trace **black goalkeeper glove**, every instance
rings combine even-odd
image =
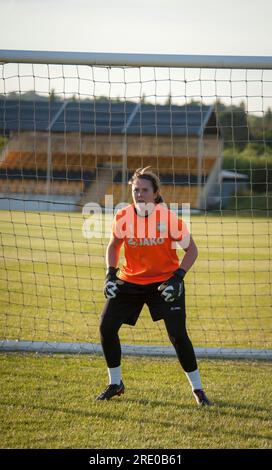
[[[167,303],[168,302],[172,302],[180,297],[184,290],[184,282],[183,280],[186,273],[186,271],[181,268],[179,268],[174,272],[172,277],[167,281],[166,281],[159,286],[158,289],[161,293],[161,295]]]
[[[118,268],[110,267],[107,269],[106,276],[104,286],[104,295],[107,299],[111,299],[116,298],[118,291],[119,291],[118,286],[124,284],[124,282],[117,277],[116,274],[118,270]]]

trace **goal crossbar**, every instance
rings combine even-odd
[[[0,62],[5,63],[60,64],[67,65],[72,65],[117,66],[151,67],[167,67],[209,68],[252,69],[272,69],[272,56],[253,56],[191,55],[165,54],[112,53],[94,52],[78,52],[56,51],[11,50],[0,50]]]

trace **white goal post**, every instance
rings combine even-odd
[[[272,57],[67,52],[0,50],[0,207],[1,229],[0,310],[0,351],[26,351],[80,354],[102,353],[99,341],[99,319],[103,304],[104,258],[112,216],[117,204],[129,202],[128,179],[137,167],[150,165],[160,177],[166,204],[173,204],[179,214],[185,217],[199,249],[199,258],[186,278],[187,306],[187,326],[198,357],[272,360],[271,249],[272,221]],[[160,321],[153,324],[145,307],[135,328],[125,326],[120,332],[123,353],[137,355],[175,355]],[[181,210],[189,204],[190,213]]]

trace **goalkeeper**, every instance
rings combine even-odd
[[[109,384],[103,392],[98,396],[96,400],[110,400],[113,396],[123,394],[125,389],[121,374],[121,348],[118,332],[122,324],[135,325],[144,305],[147,304],[153,321],[163,320],[165,324],[169,338],[175,348],[177,356],[191,386],[195,399],[199,405],[209,405],[210,403],[203,389],[194,351],[192,344],[186,330],[186,321],[184,277],[197,258],[197,248],[183,221],[178,219],[176,215],[165,206],[160,191],[160,182],[158,177],[151,171],[149,167],[137,169],[128,183],[131,185],[133,203],[116,213],[113,221],[112,234],[107,248],[106,257],[107,272],[105,282],[104,293],[107,300],[101,316],[100,333],[102,346],[108,369]],[[176,245],[177,241],[183,247],[185,254],[180,265],[176,251]],[[123,243],[125,263],[118,273],[119,254]]]

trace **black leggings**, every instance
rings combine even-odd
[[[195,353],[190,339],[187,333],[186,324],[185,305],[182,312],[177,313],[172,312],[172,315],[167,315],[164,319],[169,338],[175,349],[180,363],[185,372],[191,372],[197,369],[197,363]],[[112,368],[120,366],[121,362],[121,347],[118,332],[123,323],[122,319],[117,318],[106,314],[105,310],[102,315],[100,327],[101,343],[108,368]]]

